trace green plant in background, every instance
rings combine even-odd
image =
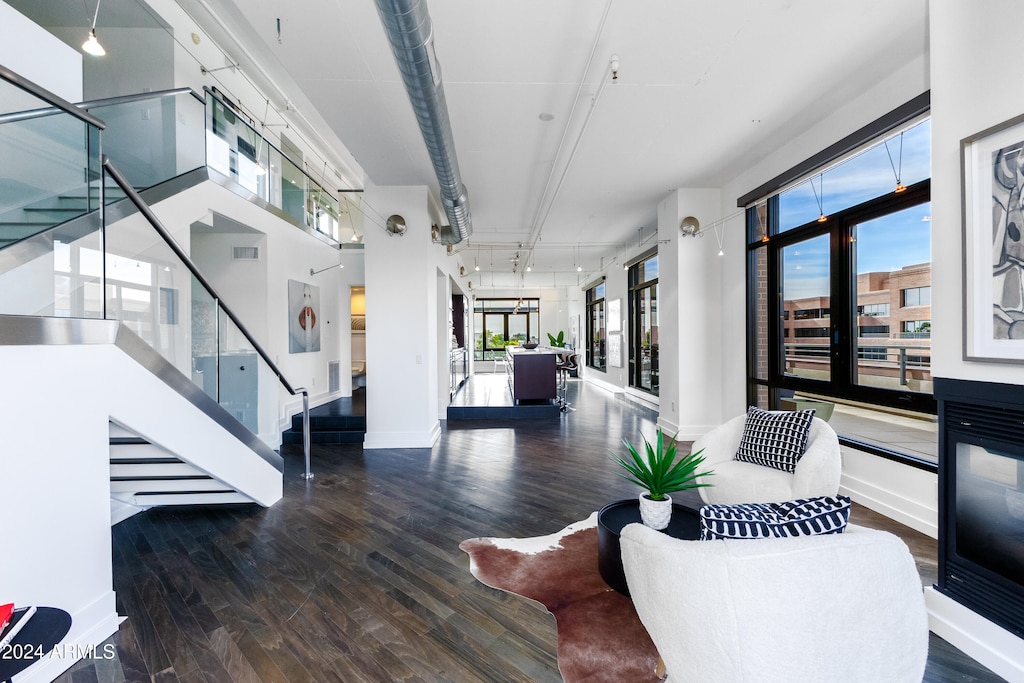
[[[547,333],[549,340],[551,346],[560,348],[564,346],[564,331],[559,330],[557,337],[551,334],[552,333]]]
[[[713,473],[711,471],[701,472],[696,471],[705,459],[701,454],[703,450],[683,455],[677,460],[677,449],[675,436],[669,438],[667,445],[662,429],[658,428],[656,445],[652,445],[644,436],[644,452],[642,456],[634,445],[623,439],[630,459],[616,456],[616,461],[626,472],[617,473],[629,481],[647,490],[651,500],[659,501],[664,499],[666,494],[678,491],[714,485],[697,480]]]

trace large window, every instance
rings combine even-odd
[[[930,285],[930,122],[925,120],[891,132],[840,163],[817,170],[748,209],[748,402],[770,408],[792,407],[794,399],[823,400],[837,404],[830,422],[846,443],[893,458],[919,463],[935,462],[935,402],[932,397]]]
[[[474,306],[474,359],[479,360],[491,360],[504,355],[506,346],[521,344],[539,338],[539,299],[476,299]]]
[[[605,347],[606,341],[605,304],[605,284],[602,282],[586,290],[587,322],[587,366],[603,371],[606,369],[606,356]]]
[[[629,353],[630,386],[655,395],[659,395],[659,346],[658,333],[659,329],[657,296],[658,292],[658,256],[656,252],[646,256],[640,261],[632,265],[629,270],[629,302],[630,306]]]

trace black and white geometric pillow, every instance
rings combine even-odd
[[[701,526],[701,540],[732,539],[782,538],[797,536],[842,533],[847,524],[850,512],[851,498],[844,496],[801,499],[780,503],[769,503],[702,506],[699,511]]]
[[[734,460],[748,462],[792,473],[798,461],[806,450],[809,432],[815,411],[811,409],[796,411],[767,411],[751,406],[748,410],[740,443]]]

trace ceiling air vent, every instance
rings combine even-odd
[[[259,246],[232,246],[232,260],[239,261],[259,261]]]

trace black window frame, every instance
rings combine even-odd
[[[587,327],[586,338],[586,366],[606,373],[607,365],[606,341],[607,337],[606,297],[606,285],[604,279],[585,290]],[[594,339],[595,318],[600,321],[600,331],[597,339]],[[599,287],[602,291],[598,296]]]
[[[526,323],[526,339],[539,339],[540,315],[540,298],[531,298],[492,297],[475,299],[473,312],[474,316],[481,314],[479,330],[482,342],[482,349],[477,349],[474,340],[474,360],[494,360],[487,357],[487,353],[503,352],[509,344],[509,315],[524,316]],[[501,347],[492,347],[488,345],[486,321],[488,316],[503,316],[502,332],[504,343]],[[487,302],[508,302],[508,310],[486,308]],[[537,330],[531,330],[530,313],[537,313]],[[517,302],[522,302],[519,307],[525,310],[515,311]]]
[[[937,403],[931,394],[867,386],[855,383],[853,372],[859,333],[856,299],[856,275],[852,251],[855,225],[930,202],[930,178],[906,188],[905,192],[888,194],[831,214],[825,222],[814,221],[782,232],[774,230],[778,217],[778,194],[766,200],[768,241],[761,239],[754,206],[747,210],[748,234],[759,238],[748,241],[748,301],[748,403],[755,406],[759,387],[767,388],[769,408],[779,408],[779,398],[796,391],[843,398],[865,404],[902,409],[928,414],[937,414]],[[830,313],[829,318],[831,367],[828,381],[784,374],[783,354],[782,252],[785,248],[827,234],[830,241]],[[777,295],[768,297],[768,379],[757,379],[753,362],[756,352],[756,254],[759,249],[767,249],[767,289]],[[908,454],[840,435],[841,442],[865,451],[934,472],[936,464]]]
[[[645,264],[652,259],[660,258],[658,250],[656,246],[642,255],[629,265],[627,281],[628,285],[628,317],[629,321],[628,368],[628,380],[630,388],[656,396],[660,396],[659,355],[659,344],[651,343],[650,354],[650,370],[651,388],[644,387],[642,383],[643,363],[641,359],[643,346],[641,339],[638,302],[644,290],[653,288],[655,293],[653,300],[658,301],[658,277],[644,281]],[[658,266],[660,276],[660,260]]]

